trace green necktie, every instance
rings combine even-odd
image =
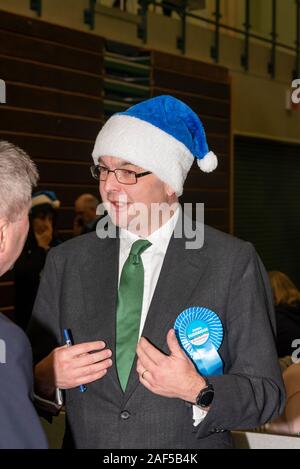
[[[116,361],[119,379],[123,391],[125,391],[130,372],[135,356],[138,339],[142,306],[143,302],[144,278],[144,269],[141,254],[152,244],[146,240],[137,240],[133,244],[129,255],[123,267],[121,275],[118,293],[116,336]]]

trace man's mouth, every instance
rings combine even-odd
[[[116,209],[120,210],[125,208],[128,207],[129,204],[125,202],[115,201],[110,201],[110,204]]]

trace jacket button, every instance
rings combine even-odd
[[[222,433],[226,431],[227,430],[222,429],[224,428],[218,427],[216,428],[214,428],[213,431],[215,433]]]
[[[130,413],[127,411],[122,411],[121,414],[121,418],[124,420],[126,420],[130,418]]]

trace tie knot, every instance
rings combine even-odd
[[[151,246],[151,242],[150,242],[147,240],[138,240],[134,242],[131,248],[130,255],[129,255],[134,265],[139,264],[141,259],[141,255],[147,248]]]

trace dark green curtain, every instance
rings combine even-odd
[[[300,145],[291,144],[268,140],[236,136],[235,145],[235,236],[252,242],[256,248],[268,270],[278,270],[287,274],[300,288]]]

